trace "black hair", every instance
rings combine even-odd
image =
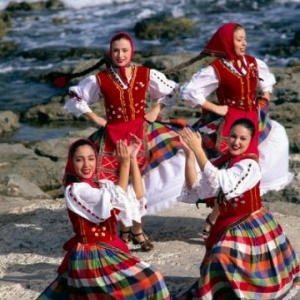
[[[252,138],[255,134],[255,126],[253,122],[249,119],[245,118],[239,118],[241,119],[237,119],[231,126],[231,130],[234,127],[239,125],[244,127],[244,128],[248,129],[251,135]]]
[[[70,152],[72,158],[74,157],[77,150],[80,146],[88,145],[92,147],[95,151],[95,148],[92,143],[88,140],[84,139],[80,139],[76,141],[71,145]]]

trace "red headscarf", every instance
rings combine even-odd
[[[217,30],[206,45],[204,49],[201,53],[205,56],[210,55],[214,55],[218,57],[222,57],[228,60],[233,61],[236,68],[240,70],[236,63],[237,60],[240,60],[244,67],[247,67],[243,63],[243,58],[235,53],[234,38],[234,33],[237,27],[244,27],[238,23],[225,23]]]
[[[87,179],[79,177],[75,171],[75,170],[73,162],[73,157],[75,152],[77,148],[84,145],[88,145],[92,147],[93,148],[95,153],[95,157],[97,158],[97,151],[96,147],[90,140],[86,139],[79,139],[72,143],[69,148],[67,162],[63,178],[63,186],[65,187],[70,184],[76,182],[85,182],[89,184],[93,187],[100,187],[97,183],[96,177],[96,173],[91,176],[92,177]]]
[[[128,33],[124,32],[118,32],[112,37],[110,43],[110,47],[109,54],[112,59],[112,45],[114,41],[124,38],[129,41],[131,46],[131,49],[130,62],[133,57],[134,53],[134,43],[132,38]],[[126,76],[126,67],[128,66],[122,66],[124,67],[120,67],[120,74],[122,78],[122,80],[123,78],[128,85],[128,80]]]

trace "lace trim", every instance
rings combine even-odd
[[[202,177],[200,185],[204,184],[213,188],[214,189],[218,188],[219,187],[218,176],[218,169],[212,165],[213,164],[209,161],[208,161],[204,169],[203,175],[204,174],[206,175]]]
[[[234,73],[240,75],[245,75],[243,74],[242,74],[236,70],[232,64],[226,60],[222,58],[222,62]]]
[[[123,89],[127,89],[128,88],[127,84],[124,83],[116,72],[112,65],[110,65],[109,70],[109,71],[113,77],[113,78]],[[133,70],[134,71],[135,66],[132,64],[129,65]],[[131,79],[130,77],[129,81],[129,83]]]
[[[177,201],[181,202],[190,203],[196,203],[196,202],[199,198],[198,192],[198,188],[201,183],[201,175],[199,172],[197,175],[197,180],[196,178],[195,182],[191,188],[192,189],[188,189],[185,181],[184,184],[182,188],[181,193],[179,197],[177,197]],[[200,184],[199,183],[200,181]]]

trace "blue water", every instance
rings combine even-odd
[[[0,59],[0,110],[10,110],[20,113],[37,104],[46,103],[54,95],[60,92],[55,87],[38,82],[28,76],[33,73],[46,74],[51,70],[67,64],[75,65],[80,61],[65,61],[55,58],[43,60],[25,58],[17,54],[23,51],[48,47],[60,49],[68,49],[75,46],[102,49],[107,49],[111,35],[117,31],[125,30],[133,34],[133,28],[138,21],[164,13],[168,13],[176,17],[185,17],[192,18],[196,23],[198,36],[184,41],[165,42],[160,40],[150,41],[143,41],[135,38],[135,47],[137,51],[162,46],[163,52],[168,53],[179,53],[184,52],[199,53],[213,32],[224,22],[238,22],[246,26],[248,41],[248,53],[255,55],[265,60],[270,65],[285,65],[292,57],[275,57],[268,54],[268,45],[276,42],[285,44],[293,38],[295,31],[299,30],[300,6],[300,1],[266,0],[255,1],[251,0],[168,0],[164,1],[136,0],[62,0],[66,7],[60,11],[25,12],[14,14],[12,18],[12,28],[1,41],[14,41],[19,45],[15,55]],[[0,0],[0,9],[4,9],[10,0]],[[52,20],[58,18],[65,20],[63,24],[55,25]],[[35,2],[31,0],[27,2]],[[295,54],[299,57],[299,53]]]

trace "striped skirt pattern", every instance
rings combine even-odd
[[[222,300],[224,299],[229,300],[239,299],[248,300],[255,299],[259,300],[292,299],[288,296],[293,294],[300,287],[300,269],[299,260],[292,246],[283,231],[280,225],[276,222],[271,214],[264,209],[261,209],[226,232],[211,250],[207,250],[205,257],[200,267],[200,279],[186,292],[174,299],[186,300],[207,299]]]
[[[184,120],[178,119],[169,119],[164,122],[156,122],[148,124],[147,135],[148,144],[147,146],[149,154],[149,158],[147,166],[143,173],[146,173],[152,169],[156,168],[163,162],[175,156],[182,147],[178,132],[188,125]]]
[[[115,248],[96,244],[78,244],[71,252],[70,258],[68,266],[68,271],[56,278],[37,299],[42,300],[54,299],[61,300],[70,299],[75,300],[122,300],[149,300],[166,300],[170,299],[169,293],[162,275],[151,267],[146,263],[131,255]]]

